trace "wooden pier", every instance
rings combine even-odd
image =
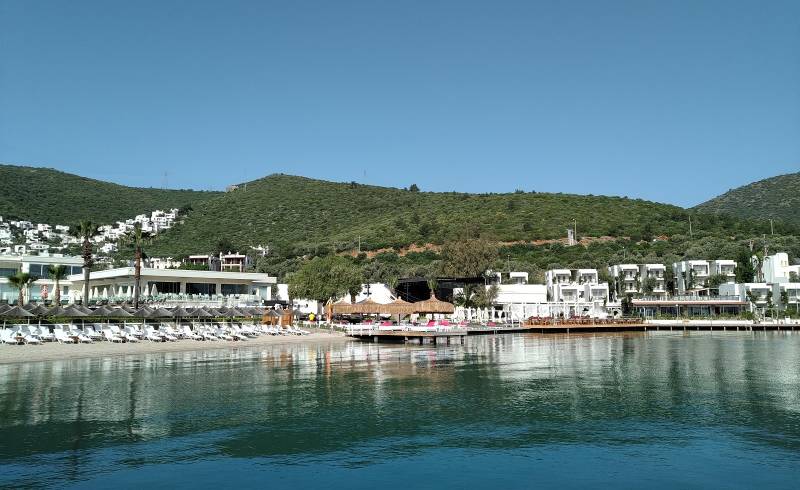
[[[529,333],[552,334],[560,333],[621,332],[678,331],[800,331],[800,324],[785,323],[737,324],[710,321],[706,322],[688,322],[661,324],[637,322],[603,323],[572,323],[503,325],[491,326],[478,325],[441,330],[402,330],[352,329],[347,332],[348,336],[364,341],[427,344],[463,344],[467,335],[492,335],[512,333]]]
[[[466,328],[459,328],[448,330],[387,330],[365,329],[352,329],[346,333],[349,336],[363,341],[380,342],[396,342],[424,344],[431,344],[435,345],[440,344],[463,344],[468,332]]]

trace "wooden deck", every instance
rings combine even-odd
[[[800,324],[769,324],[735,325],[710,322],[706,323],[688,322],[667,325],[637,322],[622,322],[618,323],[565,323],[526,325],[469,326],[464,328],[454,328],[450,330],[397,330],[353,329],[346,334],[350,337],[364,341],[379,342],[396,342],[426,344],[463,344],[466,335],[493,335],[511,333],[538,333],[539,334],[605,332],[687,331],[800,331]]]
[[[398,342],[423,344],[427,343],[434,344],[445,344],[458,343],[463,344],[468,332],[466,328],[458,328],[450,330],[383,330],[361,329],[353,329],[346,334],[353,338],[366,341],[379,342]]]

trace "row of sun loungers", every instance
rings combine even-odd
[[[174,342],[180,340],[211,341],[244,341],[264,335],[307,335],[311,332],[291,327],[282,327],[248,324],[224,323],[196,323],[190,324],[162,323],[158,326],[146,324],[94,324],[78,325],[74,324],[38,325],[15,325],[10,328],[0,330],[0,343],[11,344],[40,344],[44,342],[55,342],[68,344],[91,343],[104,341],[115,343],[134,343],[143,341],[156,342]]]

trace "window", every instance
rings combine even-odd
[[[248,294],[248,286],[244,284],[221,284],[221,295]]]
[[[154,285],[156,288],[158,293],[163,294],[173,293],[176,294],[180,293],[180,282],[149,282],[151,289]]]
[[[6,277],[15,275],[19,272],[19,268],[0,268],[0,277]]]
[[[186,283],[186,294],[196,294],[211,295],[216,294],[216,284],[202,283]]]

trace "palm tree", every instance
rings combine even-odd
[[[68,270],[66,266],[62,265],[52,265],[48,267],[48,272],[49,276],[54,282],[54,301],[55,305],[60,305],[61,295],[60,285],[60,281],[66,279]]]
[[[90,285],[90,276],[91,268],[94,263],[91,239],[97,230],[97,226],[90,220],[83,220],[77,225],[72,227],[69,234],[82,240],[82,251],[84,280],[83,291],[83,305],[88,304]]]
[[[19,272],[12,276],[8,277],[9,284],[14,288],[18,289],[18,305],[22,306],[24,302],[24,293],[30,286],[34,282],[39,278],[28,273]]]
[[[134,274],[135,280],[134,295],[133,299],[134,303],[134,308],[139,308],[139,301],[140,293],[139,289],[141,273],[141,263],[143,256],[142,246],[150,241],[151,235],[147,232],[143,232],[141,223],[137,222],[134,226],[133,230],[126,235],[120,238],[120,242],[124,244],[131,244],[134,248],[135,257]]]

